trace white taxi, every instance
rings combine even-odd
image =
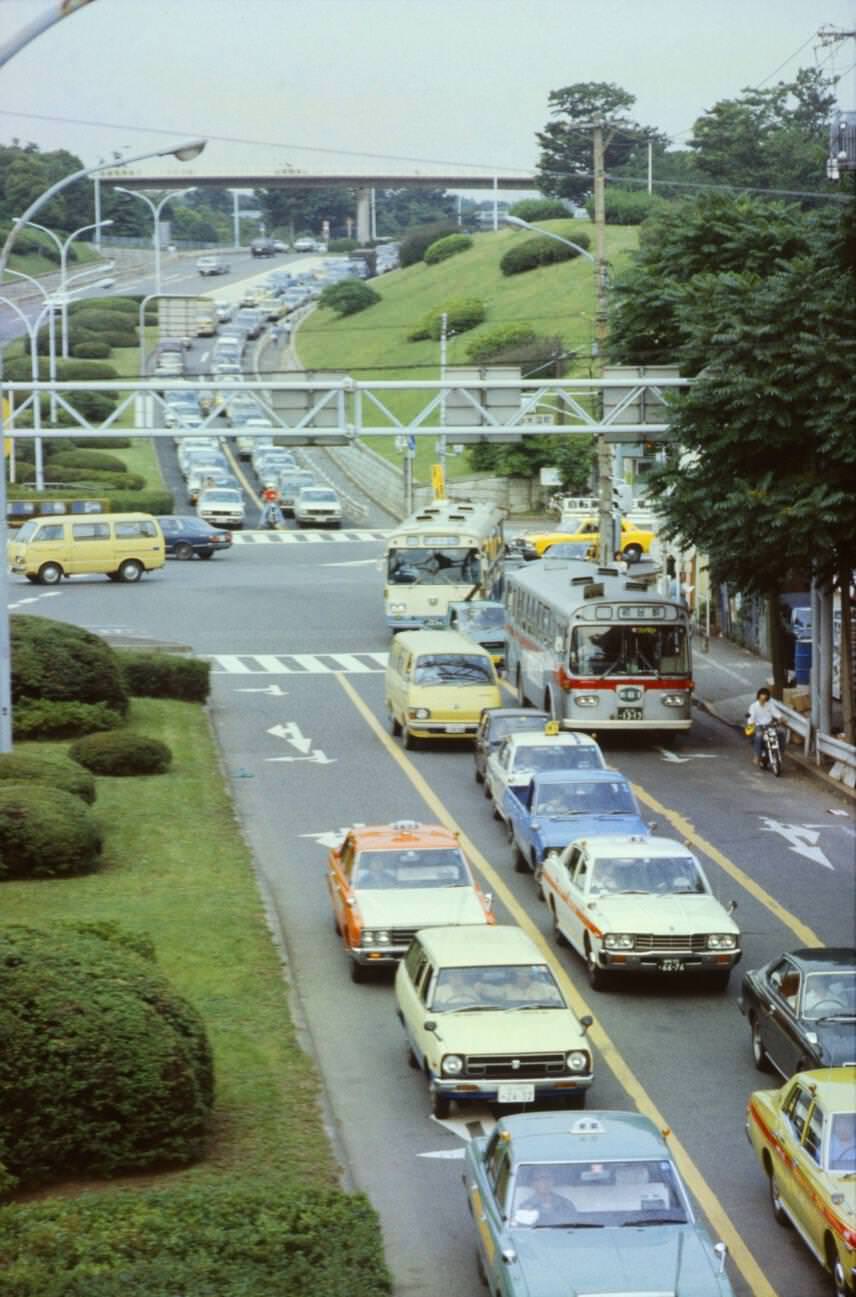
[[[591,736],[577,731],[561,731],[556,721],[548,721],[542,731],[510,733],[489,756],[485,766],[484,795],[493,802],[494,817],[498,819],[505,819],[503,807],[505,790],[509,785],[526,786],[534,773],[551,770],[603,769],[606,765],[600,747]]]
[[[560,853],[548,852],[543,868],[542,885],[559,944],[568,944],[583,957],[592,989],[604,989],[612,975],[650,973],[673,976],[690,973],[702,973],[717,989],[726,990],[731,971],[741,957],[740,931],[731,916],[737,904],[732,901],[727,909],[716,899],[700,864],[683,844],[660,837],[606,835],[571,843]]]

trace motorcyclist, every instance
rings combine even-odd
[[[759,767],[763,746],[763,727],[769,725],[775,725],[778,733],[780,748],[784,748],[784,731],[778,723],[772,706],[770,690],[762,686],[756,693],[756,698],[751,704],[747,713],[747,724],[755,727],[752,733],[753,755],[753,764]]]
[[[264,489],[262,493],[262,509],[259,520],[259,528],[267,528],[276,529],[284,524],[280,504],[280,495],[278,490],[272,486]]]

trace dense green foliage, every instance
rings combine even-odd
[[[568,210],[565,204],[557,198],[545,198],[525,199],[512,204],[508,210],[509,214],[527,222],[534,222],[567,218]]]
[[[370,285],[359,280],[345,280],[338,283],[330,284],[323,289],[318,303],[335,311],[341,317],[358,313],[381,300],[380,295]]]
[[[353,251],[360,246],[358,240],[351,238],[335,238],[328,241],[327,248],[329,253],[345,253]]]
[[[82,341],[71,344],[69,349],[72,357],[83,359],[107,359],[111,353],[111,344],[104,342]]]
[[[523,443],[503,445],[476,444],[469,451],[470,462],[476,471],[489,471],[501,476],[520,476],[531,478],[537,475],[541,467],[557,467],[560,473],[562,489],[573,494],[588,494],[595,460],[594,438],[574,435],[566,437],[548,436],[528,436]]]
[[[69,317],[73,317],[82,313],[94,310],[105,310],[111,312],[122,312],[131,316],[135,324],[138,320],[141,298],[132,296],[117,296],[113,297],[88,297],[69,303],[68,308]]]
[[[86,703],[74,701],[56,701],[45,699],[23,699],[13,707],[13,736],[16,741],[65,739],[96,732],[115,729],[123,724],[123,716],[103,703]]]
[[[472,247],[473,241],[472,237],[466,234],[457,233],[444,236],[429,245],[424,254],[423,259],[426,264],[433,265],[467,250]]]
[[[260,1181],[235,1187],[185,1184],[112,1196],[92,1195],[67,1200],[55,1199],[0,1209],[0,1297],[178,1297],[355,1297],[382,1297],[392,1291],[390,1275],[385,1267],[377,1216],[366,1198],[331,1188],[276,1189]]]
[[[76,794],[40,783],[16,783],[3,779],[0,783],[0,878],[52,877],[88,872],[97,864],[102,845],[101,834],[92,812]],[[0,1137],[0,1164],[3,1159],[3,1143]]]
[[[93,703],[102,702],[123,716],[127,710],[128,700],[116,654],[101,638],[77,626],[30,615],[13,614],[10,619],[12,696],[13,704],[25,699],[43,701],[48,700]]]
[[[52,753],[39,754],[31,752],[8,752],[0,754],[0,789],[5,781],[56,788],[79,797],[88,804],[93,804],[96,795],[95,782],[91,774],[81,769],[78,764],[58,754]]]
[[[84,436],[72,438],[72,445],[79,449],[96,449],[100,450],[119,449],[128,449],[131,445],[131,439],[123,436],[105,436],[89,437]]]
[[[459,233],[458,225],[450,223],[441,222],[416,227],[410,230],[400,243],[399,252],[399,261],[402,268],[421,262],[428,247],[435,242],[446,236]]]
[[[57,181],[82,169],[84,165],[79,157],[64,149],[43,152],[34,144],[21,145],[17,142],[0,147],[0,217],[7,226]],[[80,180],[69,186],[51,200],[39,213],[39,221],[50,228],[65,232],[70,232],[92,221],[91,185],[85,180]],[[16,253],[26,251],[28,244],[37,242],[33,233],[28,230],[17,237],[13,249]],[[57,248],[46,237],[39,250],[55,263],[60,259]],[[77,261],[77,253],[73,242],[69,250],[69,260]],[[1,236],[4,240],[8,230],[4,229]]]
[[[202,1155],[213,1098],[213,1066],[205,1031],[200,1018],[148,961],[134,954],[126,945],[88,931],[63,930],[54,925],[48,933],[14,925],[0,929],[0,1036],[5,1044],[0,1056],[0,1165],[24,1187],[67,1175],[106,1174],[191,1162]],[[85,811],[76,798],[69,798],[79,813]]]
[[[545,235],[529,238],[512,246],[503,256],[500,262],[500,271],[506,276],[525,272],[544,265],[568,261],[580,255],[578,249]],[[587,249],[589,242],[586,233],[573,231],[575,236],[570,240],[582,249]]]
[[[640,189],[632,190],[620,188],[614,185],[608,185],[605,192],[605,218],[607,224],[625,225],[641,225],[650,215],[668,208],[668,202],[657,194],[649,194]],[[590,217],[594,219],[594,202],[590,197],[585,204]]]
[[[508,347],[514,347],[531,342],[536,338],[536,331],[532,325],[521,323],[511,323],[497,326],[482,333],[467,346],[466,353],[469,359],[475,361],[484,361],[491,360],[497,352],[505,351]]]
[[[597,119],[604,120],[604,156],[607,172],[622,167],[647,148],[647,140],[665,143],[665,137],[654,128],[641,126],[626,115],[635,102],[635,97],[613,83],[581,82],[550,92],[548,98],[552,120],[536,136],[541,151],[536,172],[539,186],[544,194],[581,201],[589,192],[592,184],[592,122]]]
[[[409,341],[428,339],[440,340],[442,332],[442,318],[445,313],[447,323],[447,335],[458,334],[469,330],[483,322],[486,312],[484,302],[477,297],[450,301],[433,309],[407,336]]]
[[[52,454],[49,462],[53,465],[59,465],[98,470],[104,470],[115,473],[124,473],[126,469],[125,461],[117,457],[96,449],[73,448]]]
[[[170,747],[158,740],[125,731],[93,733],[77,740],[69,749],[69,756],[94,774],[108,776],[130,776],[166,773],[171,764],[172,756]]]
[[[175,501],[171,492],[164,488],[131,491],[111,488],[108,493],[111,512],[141,512],[154,515],[171,514],[175,511]]]
[[[171,654],[124,650],[117,650],[117,658],[123,682],[127,691],[132,696],[161,697],[183,701],[203,703],[207,701],[210,691],[210,662],[205,659]]]

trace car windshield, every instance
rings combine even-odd
[[[518,715],[500,716],[491,719],[489,733],[490,742],[497,743],[508,734],[520,732],[542,732],[547,719],[543,714],[531,713]]]
[[[417,658],[413,674],[413,684],[421,686],[439,686],[449,684],[480,685],[489,685],[494,683],[493,669],[489,657],[464,654],[425,654]]]
[[[628,784],[618,781],[591,782],[585,781],[575,781],[566,783],[549,785],[541,789],[537,804],[534,809],[536,814],[558,817],[581,815],[639,814]]]
[[[520,1164],[515,1175],[511,1220],[512,1226],[534,1228],[593,1228],[688,1224],[685,1200],[672,1165],[668,1160],[610,1160],[589,1162]]]
[[[460,851],[454,848],[428,848],[424,849],[366,851],[359,853],[354,881],[355,888],[365,889],[463,887],[471,885],[472,881],[467,865]]]
[[[335,502],[337,497],[334,491],[321,489],[305,489],[301,491],[300,498],[302,502]]]
[[[478,585],[480,578],[480,565],[478,553],[474,548],[413,548],[391,549],[388,558],[388,579],[391,584],[453,585],[458,584]]]
[[[475,604],[456,607],[457,616],[460,629],[465,633],[481,632],[495,630],[503,630],[505,625],[505,609],[501,604],[489,605],[481,605]]]
[[[856,1172],[856,1112],[836,1113],[832,1118],[827,1157],[827,1165],[829,1170],[852,1175]]]
[[[611,893],[634,892],[665,894],[706,894],[703,877],[695,860],[689,856],[664,857],[666,856],[598,857],[593,864],[589,885],[590,893]]]
[[[205,491],[203,501],[206,505],[214,503],[233,504],[237,504],[241,502],[241,495],[239,491],[228,489],[215,489]]]
[[[587,745],[579,746],[555,744],[557,745],[524,745],[515,751],[512,769],[516,772],[522,770],[539,771],[569,769],[595,769],[604,767],[597,747]]]
[[[683,675],[689,671],[686,631],[683,627],[628,625],[611,625],[606,627],[575,627],[572,634],[569,664],[571,674],[587,676]]]
[[[432,989],[430,1006],[433,1011],[448,1012],[485,1009],[502,1010],[539,1008],[548,1009],[563,1009],[567,1007],[552,974],[546,965],[525,965],[457,967],[442,968],[437,975]]]
[[[856,1018],[856,969],[836,969],[825,972],[809,973],[805,980],[802,1001],[802,1018],[809,1020],[818,1020],[828,1018]]]

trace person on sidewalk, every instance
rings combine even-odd
[[[765,687],[761,687],[757,692],[755,701],[751,702],[747,715],[747,723],[755,728],[752,735],[753,753],[753,765],[759,766],[763,743],[762,728],[767,725],[776,725],[779,735],[780,748],[784,749],[784,728],[779,725],[772,707],[770,691]]]

